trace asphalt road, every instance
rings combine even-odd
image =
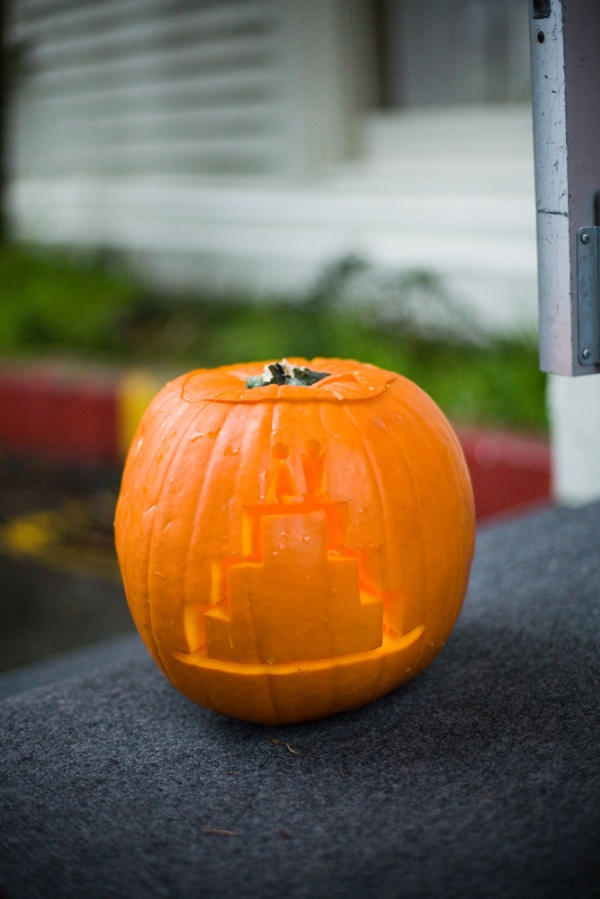
[[[120,634],[132,633],[134,627],[126,604],[114,551],[112,523],[119,482],[119,471],[67,469],[54,464],[3,458],[0,462],[0,671],[6,671]]]

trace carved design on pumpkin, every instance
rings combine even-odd
[[[464,601],[474,544],[474,510],[468,472],[457,438],[438,407],[415,385],[400,376],[351,360],[290,360],[331,374],[310,386],[274,383],[248,390],[247,380],[264,371],[264,361],[191,372],[165,385],[146,411],[128,454],[115,519],[116,544],[128,602],[142,639],[165,676],[188,698],[205,707],[246,720],[272,725],[308,720],[359,707],[389,692],[424,670],[444,645]],[[219,657],[233,655],[238,603],[244,615],[264,579],[274,591],[262,644],[252,615],[246,637],[250,648],[237,653],[251,662]],[[315,597],[303,589],[315,576],[305,561],[318,568],[329,604],[338,602],[335,591],[349,584],[348,605],[328,617],[318,593],[316,613],[309,612]],[[375,648],[347,651],[364,624],[359,644]],[[281,581],[263,575],[276,565]],[[294,556],[288,553],[294,536],[298,537]],[[378,626],[368,616],[377,608]],[[312,637],[303,614],[314,624]]]
[[[382,643],[382,601],[359,590],[358,558],[335,555],[327,550],[326,516],[323,510],[305,513],[292,511],[279,515],[265,515],[261,520],[262,561],[242,561],[229,567],[227,573],[228,599],[204,613],[207,655],[217,659],[268,664],[316,659],[373,649]],[[302,574],[297,571],[298,541],[305,541],[302,554]],[[299,591],[297,582],[299,576],[303,580]]]
[[[384,607],[393,596],[377,588],[366,575],[367,568],[377,568],[377,550],[348,549],[344,544],[345,502],[333,501],[323,488],[325,456],[318,441],[308,440],[301,458],[305,489],[300,491],[288,466],[289,446],[277,442],[272,449],[273,462],[264,502],[244,508],[243,556],[212,560],[210,603],[187,603],[184,612],[184,626],[190,655],[228,662],[273,665],[298,661],[309,661],[371,651],[381,647],[385,636],[396,641],[401,636],[384,624]],[[394,590],[396,617],[403,598]],[[303,580],[299,591],[298,578]]]

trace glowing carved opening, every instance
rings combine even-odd
[[[359,587],[358,560],[354,557],[335,556],[327,552],[327,521],[324,511],[264,516],[261,522],[262,561],[245,561],[231,566],[228,571],[228,601],[204,613],[208,657],[234,661],[271,663],[315,659],[374,649],[382,643],[382,601],[361,591]]]
[[[212,571],[211,608],[204,612],[205,651],[209,658],[231,661],[268,664],[324,658],[375,649],[382,644],[383,624],[383,596],[359,579],[359,552],[343,554],[344,504],[331,501],[323,489],[324,455],[318,441],[308,441],[301,459],[305,485],[303,493],[299,491],[286,461],[290,451],[285,443],[277,443],[273,448],[274,463],[264,503],[246,508],[243,532],[243,558],[214,561]],[[199,648],[198,625],[186,624],[186,636]]]

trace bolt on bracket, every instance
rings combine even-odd
[[[578,348],[579,362],[583,365],[600,365],[600,226],[581,227],[577,232],[577,269],[578,301]]]

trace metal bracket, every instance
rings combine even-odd
[[[578,336],[579,362],[583,365],[600,365],[600,226],[581,227],[577,232],[577,272],[578,294]]]

